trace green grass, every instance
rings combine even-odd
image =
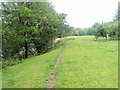
[[[57,78],[56,88],[117,88],[118,86],[118,48],[118,42],[116,41],[110,41],[106,42],[106,41],[102,39],[95,41],[93,36],[82,36],[80,37],[67,37],[70,38],[75,38],[75,40],[72,40],[67,43],[68,47],[63,53],[62,61],[57,70],[57,74],[56,78]]]
[[[51,70],[52,69],[54,64],[56,61],[56,59],[62,48],[62,47],[59,48],[45,54],[38,56],[33,57],[26,60],[23,63],[15,65],[14,66],[8,67],[5,69],[3,69],[3,88],[47,88],[47,83],[49,78],[49,74]]]
[[[58,88],[117,88],[118,86],[118,41],[107,41],[106,43],[105,39],[101,38],[98,40],[94,40],[96,39],[92,36],[78,36],[74,37],[73,36],[69,37],[66,37],[64,41],[65,42],[66,42],[67,47],[66,49],[65,47],[63,51],[64,44],[65,43],[61,43],[62,47],[57,48],[45,54],[33,57],[23,61],[22,63],[3,69],[3,85],[2,83],[3,88],[47,88],[48,81],[50,72],[52,70],[53,66],[55,63],[58,55],[62,52],[63,54],[61,62],[57,69],[56,74],[56,83],[55,87]]]

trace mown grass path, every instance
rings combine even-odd
[[[55,49],[49,52],[42,55],[36,56],[35,56],[24,61],[23,63],[12,66],[5,69],[3,69],[3,75],[2,73],[3,79],[3,85],[2,83],[3,88],[117,88],[118,86],[118,42],[117,40],[106,41],[105,39],[101,38],[98,40],[94,40],[96,39],[92,36],[80,36],[76,37],[70,36],[71,37],[66,37],[60,41],[64,42],[66,43],[62,43],[61,47]]]
[[[55,76],[56,70],[58,66],[60,63],[62,55],[62,53],[60,53],[54,66],[50,73],[50,77],[48,83],[48,88],[54,88],[56,81]]]
[[[62,56],[63,56],[63,50],[67,48],[68,46],[69,45],[65,45],[65,46],[61,52],[60,52],[58,57],[57,58],[56,62],[52,70],[51,70],[48,82],[48,88],[54,88],[54,87],[56,83],[56,76],[55,78],[57,68],[58,68],[59,63],[60,64]]]

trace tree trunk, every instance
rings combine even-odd
[[[25,58],[28,58],[28,45],[26,41],[25,42]]]
[[[108,41],[108,32],[106,35],[106,41]]]

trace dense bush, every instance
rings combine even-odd
[[[64,30],[68,30],[66,27],[65,20],[66,14],[59,14],[55,11],[53,6],[48,2],[8,2],[4,2],[3,1],[1,11],[2,9],[2,25],[3,33],[2,31],[3,43],[3,52],[2,50],[3,57],[4,59],[11,58],[26,58],[30,55],[37,54],[35,53],[39,54],[47,52],[48,50],[52,48],[54,39],[63,35],[68,31],[64,31]],[[65,29],[60,29],[63,28]]]

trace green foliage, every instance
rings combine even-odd
[[[69,34],[69,36],[81,36],[86,34],[84,30],[81,28],[74,28],[72,26]]]
[[[85,29],[87,35],[95,35],[96,33],[96,28],[101,24],[99,23],[95,23],[95,24],[90,27],[92,28],[89,28]]]
[[[100,37],[106,37],[107,33],[107,32],[103,26],[99,26],[97,31],[96,32],[95,36],[98,37],[102,36]]]
[[[87,30],[86,30],[88,35],[95,35],[96,38],[101,37],[106,37],[107,39],[107,33],[108,35],[111,39],[118,39],[119,34],[118,31],[118,20],[116,20],[114,21],[100,24],[99,23],[95,23],[92,27]]]
[[[119,36],[118,29],[118,21],[115,21],[113,22],[109,24],[108,24],[107,28],[109,35],[111,39],[118,39],[118,34]]]
[[[84,35],[85,34],[82,28],[75,28],[73,32],[73,35],[77,36]]]
[[[3,34],[2,32],[3,38],[3,58],[15,58],[16,54],[18,58],[22,58],[26,57],[27,58],[30,53],[29,51],[32,49],[39,54],[47,52],[48,50],[52,48],[54,39],[60,36],[65,33],[64,28],[66,28],[65,21],[66,14],[62,13],[63,14],[59,14],[55,11],[53,6],[48,2],[38,2],[40,3],[34,2],[9,2],[5,3],[2,3],[2,16]],[[19,53],[22,52],[23,52],[21,56],[23,56],[24,57],[20,57]],[[33,47],[29,47],[32,43]]]
[[[11,59],[4,61],[2,63],[2,68],[4,69],[10,66],[11,66],[22,63],[22,60],[18,60]]]

